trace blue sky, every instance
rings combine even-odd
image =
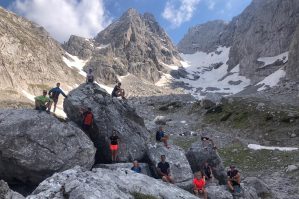
[[[0,0],[0,5],[28,18],[43,26],[49,31],[52,36],[61,42],[65,41],[72,34],[88,37],[93,37],[98,32],[107,26],[112,21],[120,16],[129,8],[136,8],[140,13],[149,12],[154,14],[157,20],[166,31],[175,44],[181,39],[188,30],[192,26],[206,22],[210,20],[221,19],[229,22],[233,17],[239,14],[250,4],[251,0]]]

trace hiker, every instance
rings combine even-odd
[[[121,97],[123,99],[127,99],[123,96],[125,96],[125,92],[124,89],[121,89],[121,83],[119,82],[114,88],[111,95],[113,96],[111,97]]]
[[[57,83],[55,88],[53,88],[48,92],[50,93],[48,93],[51,99],[53,100],[54,104],[54,108],[53,112],[55,113],[58,100],[60,94],[61,94],[66,98],[67,98],[66,94],[60,89],[60,83]]]
[[[92,68],[89,68],[87,74],[86,79],[86,83],[93,83],[94,81],[94,77]]]
[[[166,156],[165,155],[161,155],[161,162],[159,162],[157,167],[158,173],[164,182],[174,183],[174,181],[170,173],[170,167],[169,163],[164,160],[166,160]]]
[[[207,149],[209,145],[210,147],[211,145],[211,148],[215,150],[217,149],[216,145],[215,145],[213,140],[212,139],[208,137],[206,133],[203,133],[201,136],[201,140],[205,149]]]
[[[207,161],[206,161],[203,166],[203,173],[205,177],[206,180],[208,181],[212,179],[212,170]]]
[[[160,126],[158,131],[156,133],[156,141],[161,142],[163,142],[165,146],[165,147],[169,148],[168,143],[169,136],[165,134],[164,130],[163,132],[163,128],[164,127]]]
[[[133,167],[130,169],[136,173],[141,173],[141,167],[139,165],[138,161],[136,160],[134,161],[133,162]]]
[[[88,135],[90,139],[91,137],[90,130],[93,126],[94,118],[92,111],[92,110],[89,106],[86,111],[80,110],[81,113],[83,117],[82,126],[82,128],[87,135]]]
[[[196,172],[195,175],[193,182],[194,187],[193,190],[196,196],[200,197],[201,195],[202,197],[203,195],[204,199],[208,199],[208,195],[206,190],[205,187],[206,183],[205,180],[205,176],[204,176],[202,171],[198,171],[200,172]]]
[[[113,136],[110,136],[111,143],[110,144],[110,148],[112,155],[112,162],[116,162],[116,159],[119,146],[119,136],[118,138],[116,130],[113,130],[112,135]]]
[[[229,190],[234,193],[235,192],[240,192],[240,187],[241,177],[239,171],[237,170],[235,166],[231,165],[229,171],[227,173],[228,178],[227,183]]]
[[[38,112],[45,111],[48,113],[50,113],[52,102],[53,104],[53,100],[48,97],[47,96],[47,91],[45,90],[43,90],[43,95],[35,97],[34,100],[35,98],[35,109],[38,110],[40,111]]]

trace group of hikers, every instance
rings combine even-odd
[[[44,111],[50,113],[53,102],[54,106],[53,112],[55,113],[58,100],[61,93],[67,99],[67,95],[60,89],[60,83],[57,83],[55,88],[50,89],[48,93],[47,90],[43,90],[43,95],[35,97],[35,109],[39,111],[39,112]],[[193,191],[195,195],[207,199],[208,195],[205,187],[207,183],[212,179],[212,167],[206,161],[202,167],[202,170],[195,173],[193,181]],[[94,123],[94,116],[90,107],[85,109],[81,107],[79,111],[82,117],[82,128],[87,135],[91,138],[92,136],[92,131]],[[241,179],[240,174],[236,167],[232,165],[227,173],[228,178],[227,181],[227,185],[230,191],[234,193],[240,191],[240,181]],[[170,165],[166,160],[166,155],[161,155],[161,160],[156,166],[158,174],[163,181],[170,183],[174,183],[173,177],[171,176]],[[111,160],[113,163],[117,161],[117,156],[119,148],[120,142],[119,132],[113,129],[110,138],[109,136],[110,142]],[[161,125],[156,132],[156,142],[162,142],[166,148],[170,148],[168,141],[170,137],[164,131]],[[121,87],[121,83],[118,83],[114,88],[111,94],[112,97],[120,97],[121,99],[125,99],[125,91]],[[203,143],[204,148],[206,148],[206,145],[212,145],[212,147],[215,151],[217,149],[212,139],[205,135],[202,135],[201,139]],[[137,160],[134,160],[131,170],[137,173],[142,173],[142,169],[139,164]],[[93,69],[89,69],[87,73],[86,79],[86,83],[94,83],[94,78],[92,70]],[[49,96],[48,98],[47,93]]]

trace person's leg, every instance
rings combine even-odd
[[[230,191],[234,191],[234,189],[231,181],[229,179],[227,182],[227,185]]]
[[[162,179],[164,182],[169,182],[167,177],[165,176],[163,176]]]
[[[168,141],[169,137],[167,136],[165,136],[161,138],[161,140],[164,144],[167,148],[168,146]]]
[[[45,110],[49,113],[50,112],[52,104],[51,100],[50,102],[47,103],[46,106],[48,110]]]
[[[168,182],[169,182],[173,184],[174,182],[174,180],[172,176],[167,176]]]
[[[204,199],[208,199],[208,194],[205,188],[203,188],[203,193]]]
[[[197,196],[199,196],[199,191],[197,189],[193,189],[194,194]]]
[[[40,102],[36,100],[35,99],[35,104],[36,110],[40,110]]]
[[[57,103],[59,101],[54,101],[54,107],[53,111],[55,114]]]
[[[118,148],[114,151],[114,161],[116,161],[117,160]]]

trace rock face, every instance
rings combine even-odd
[[[161,160],[161,155],[165,155],[166,157],[166,162],[169,162],[170,166],[171,175],[172,175],[177,186],[178,186],[185,189],[189,189],[192,184],[193,174],[183,149],[179,148],[178,146],[172,145],[171,144],[170,149],[166,148],[164,145],[159,143],[160,144],[150,145],[147,153],[150,160],[151,164],[155,169]]]
[[[252,187],[256,190],[256,194],[260,197],[270,196],[271,195],[271,191],[267,184],[261,180],[255,177],[248,177],[246,178],[245,178],[243,182],[247,184],[247,185]]]
[[[0,198],[3,199],[25,199],[22,195],[11,190],[7,184],[7,183],[2,180],[0,180]]]
[[[1,97],[0,101],[5,100],[25,101],[26,99],[22,99],[23,94],[22,91],[24,90],[32,94],[40,94],[42,89],[47,89],[59,82],[63,79],[63,85],[67,85],[71,86],[79,82],[83,81],[83,77],[76,72],[65,64],[62,57],[65,53],[58,42],[51,38],[44,28],[12,13],[0,8],[0,91]]]
[[[214,176],[219,182],[219,184],[223,185],[227,184],[226,183],[227,176],[221,159],[216,150],[213,149],[211,145],[205,145],[201,143],[203,142],[197,142],[193,144],[192,145],[192,146],[186,154],[188,160],[191,166],[193,172],[201,171],[205,161],[207,161],[211,167],[212,168],[212,172]]]
[[[34,110],[0,110],[0,177],[10,183],[20,182],[30,184],[37,184],[54,173],[66,170],[77,165],[90,169],[94,163],[95,150],[92,143],[84,133],[84,132],[74,126],[61,122],[56,118],[45,113],[40,113]]]
[[[40,199],[45,198],[52,199],[75,198],[89,199],[90,198],[103,198],[116,199],[120,198],[125,199],[134,199],[136,195],[141,193],[147,196],[151,196],[158,199],[196,199],[197,197],[173,185],[165,183],[145,175],[135,173],[129,170],[120,169],[115,171],[113,171],[106,169],[94,169],[91,171],[84,171],[80,168],[76,167],[76,168],[60,173],[54,175],[41,183],[31,195],[26,198],[31,199]]]
[[[289,57],[289,59],[287,67],[287,77],[292,80],[296,80],[295,81],[299,79],[299,66],[298,68],[299,62],[299,23],[298,26],[293,38],[292,42],[290,46]]]
[[[198,51],[209,52],[207,53],[214,51],[221,45],[219,37],[220,35],[225,29],[227,25],[224,21],[218,20],[214,21],[211,21],[201,25],[198,25],[189,29],[188,32],[183,38],[177,45],[179,52],[186,54],[192,54]]]
[[[107,83],[112,83],[118,81],[118,76],[122,76],[130,73],[140,78],[155,82],[159,80],[161,75],[160,72],[170,70],[165,64],[175,64],[180,66],[180,57],[176,49],[163,29],[159,25],[154,16],[148,13],[142,15],[133,9],[129,9],[124,15],[114,22],[96,36],[94,40],[89,40],[72,36],[69,41],[64,46],[68,52],[81,58],[86,58],[89,56],[89,61],[86,66],[95,69],[96,79],[104,80]]]
[[[233,199],[233,198],[232,194],[228,191],[226,186],[222,185],[224,186],[209,186],[206,188],[208,193],[208,197],[211,199]]]
[[[96,157],[96,161],[100,163],[106,163],[111,161],[111,155],[109,146],[111,142],[109,138],[112,134],[112,130],[114,129],[118,131],[118,136],[121,142],[118,157],[120,162],[131,162],[136,159],[138,160],[142,160],[146,151],[146,143],[149,137],[149,133],[145,128],[143,119],[136,114],[135,110],[128,105],[125,101],[113,98],[96,84],[83,84],[69,93],[68,97],[64,102],[64,109],[69,119],[81,126],[82,122],[82,117],[80,113],[81,108],[91,107],[94,115],[94,126],[91,132],[91,138],[98,150]]]

